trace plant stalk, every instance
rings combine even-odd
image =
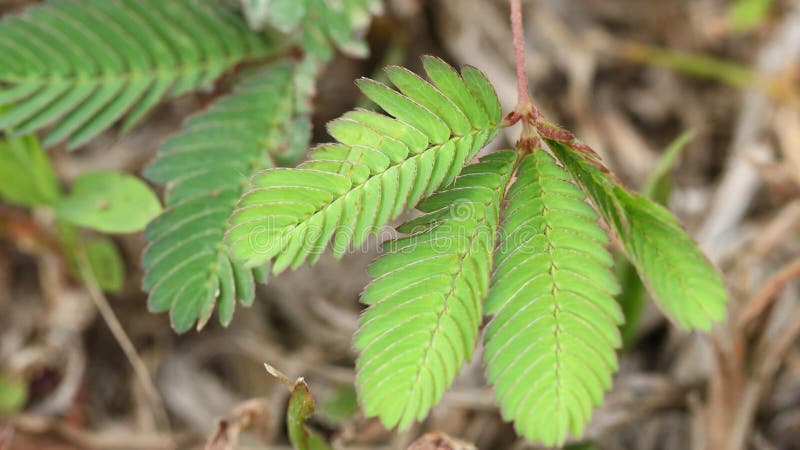
[[[528,88],[525,60],[524,38],[522,21],[521,0],[510,0],[510,6],[511,12],[510,16],[513,36],[514,54],[516,73],[518,97],[518,107],[531,103]]]

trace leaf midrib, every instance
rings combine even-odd
[[[536,158],[536,169],[537,181],[540,187],[539,192],[539,197],[541,200],[541,209],[540,216],[544,218],[544,227],[543,234],[547,240],[547,253],[550,257],[550,261],[548,269],[548,274],[552,282],[552,286],[550,292],[553,302],[553,314],[555,325],[554,335],[555,345],[554,355],[555,357],[556,404],[555,408],[557,416],[563,414],[562,378],[561,355],[561,341],[559,336],[561,332],[559,319],[560,313],[560,306],[558,300],[558,294],[559,288],[555,278],[555,272],[558,268],[553,258],[553,251],[555,248],[549,234],[553,228],[547,214],[551,210],[544,201],[546,196],[543,181],[544,176],[541,167],[541,160]],[[551,195],[559,195],[555,193]]]
[[[376,178],[382,178],[388,172],[404,165],[416,159],[420,158],[428,152],[437,152],[443,149],[447,143],[460,139],[463,139],[470,135],[476,135],[485,130],[476,130],[478,131],[468,133],[468,135],[462,136],[453,135],[451,138],[442,143],[427,147],[426,149],[414,154],[403,160],[390,165],[382,171],[374,174],[370,174],[363,182],[353,185],[344,193],[323,204],[313,212],[309,214],[304,218],[286,230],[287,236],[293,236],[297,229],[309,222],[319,214],[323,214],[334,204],[338,202],[342,202],[353,192],[359,190],[363,190],[367,183]]]
[[[488,213],[488,209],[492,202],[497,201],[502,202],[513,175],[513,172],[505,182],[500,182],[487,201],[482,203],[483,208],[483,212],[477,222],[472,234],[470,236],[466,249],[459,257],[459,261],[458,270],[452,275],[450,289],[444,297],[443,307],[437,316],[437,321],[427,345],[426,346],[420,363],[415,374],[413,382],[408,390],[409,394],[408,399],[414,393],[419,384],[423,370],[427,365],[428,358],[433,347],[433,343],[440,331],[442,319],[444,318],[449,310],[449,303],[455,296],[456,285],[464,270],[464,262],[469,255],[473,252],[474,241],[487,221]],[[482,316],[483,310],[478,310],[478,317]],[[493,259],[493,251],[489,251],[489,257]],[[493,235],[496,239],[497,231],[496,226]],[[479,309],[481,309],[481,303],[483,299],[479,299]],[[500,208],[498,208],[498,219]],[[491,260],[488,265],[491,267]]]

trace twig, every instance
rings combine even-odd
[[[513,33],[514,56],[516,71],[518,98],[518,105],[524,105],[530,102],[525,62],[524,40],[520,0],[510,0],[512,33]]]
[[[152,415],[158,429],[169,432],[170,426],[168,417],[148,369],[119,321],[99,286],[86,255],[83,251],[78,251],[77,260],[82,278],[92,299],[115,339],[122,349],[130,363],[150,405]]]
[[[744,307],[737,321],[737,326],[744,327],[751,321],[760,315],[772,302],[790,281],[800,276],[800,259],[797,259],[785,266],[766,283],[750,301]]]
[[[786,354],[795,342],[800,332],[800,311],[796,307],[792,315],[778,332],[773,333],[763,332],[756,347],[753,351],[754,358],[752,374],[743,389],[729,429],[731,431],[727,434],[728,448],[738,450],[746,448],[747,439],[750,433],[762,393],[767,389],[770,381],[775,379],[775,375],[782,363]],[[792,290],[786,290],[783,295],[789,295],[789,303],[797,302]],[[773,310],[772,314],[773,318],[778,312]]]

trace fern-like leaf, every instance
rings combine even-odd
[[[644,197],[628,191],[600,167],[590,154],[560,142],[548,141],[548,145],[581,185],[618,236],[627,254],[654,299],[667,314],[681,326],[687,329],[710,330],[714,323],[722,320],[725,315],[725,307],[728,297],[721,275],[709,262],[673,216],[663,208]]]
[[[605,248],[608,238],[596,222],[598,217],[585,202],[583,193],[572,182],[568,173],[543,150],[536,150],[522,161],[515,182],[508,192],[489,295],[486,301],[486,313],[495,315],[485,331],[485,359],[489,381],[494,385],[504,419],[514,420],[517,431],[532,440],[539,440],[549,445],[562,444],[569,430],[578,435],[589,419],[593,407],[601,402],[603,394],[611,385],[611,376],[617,367],[615,350],[622,343],[617,326],[624,319],[614,298],[619,286],[610,271],[612,258]]]
[[[357,364],[357,387],[367,416],[379,416],[387,427],[407,428],[414,420],[421,420],[449,387],[464,362],[471,358],[482,319],[482,304],[487,292],[501,199],[513,170],[516,154],[510,150],[492,154],[464,169],[453,185],[438,192],[417,207],[426,214],[403,225],[400,229],[412,234],[384,245],[390,250],[370,266],[370,275],[376,278],[363,293],[362,302],[370,306],[361,318],[355,345],[361,352]]]
[[[339,143],[320,146],[311,153],[310,160],[293,169],[269,169],[253,178],[252,187],[243,197],[231,221],[232,227],[227,236],[234,257],[249,266],[258,266],[274,258],[273,270],[277,273],[289,267],[296,267],[308,259],[315,261],[333,238],[334,255],[341,256],[352,244],[358,246],[403,211],[413,207],[422,199],[454,180],[463,166],[496,134],[501,118],[499,103],[490,83],[475,68],[465,67],[461,76],[441,60],[429,57],[423,60],[432,85],[403,68],[389,68],[387,73],[400,92],[371,80],[363,79],[357,82],[363,93],[396,119],[365,111],[353,111],[329,124],[328,131]]]
[[[255,272],[230,259],[223,241],[227,221],[245,187],[250,176],[257,171],[273,165],[272,159],[279,149],[295,144],[302,153],[308,139],[308,128],[296,127],[298,117],[295,82],[301,66],[279,63],[243,82],[233,94],[216,102],[206,111],[187,120],[181,133],[164,142],[155,161],[146,169],[145,175],[152,181],[168,185],[166,197],[167,210],[147,227],[145,237],[149,244],[144,254],[142,263],[146,271],[143,287],[150,292],[149,309],[155,312],[170,310],[173,327],[178,331],[185,331],[199,320],[200,328],[208,320],[216,302],[220,321],[227,326],[232,317],[236,301],[248,306],[254,298],[254,278],[266,276],[260,269]]]
[[[0,105],[9,105],[0,116],[0,128],[10,129],[19,134],[34,132],[53,124],[43,144],[51,145],[67,139],[70,147],[80,146],[125,115],[124,128],[130,128],[160,101],[211,84],[219,75],[241,62],[264,56],[270,49],[265,40],[250,30],[244,21],[217,2],[197,0],[63,0],[29,8],[21,14],[7,16],[0,24]]]

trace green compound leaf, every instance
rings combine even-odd
[[[568,169],[592,200],[605,220],[617,234],[629,258],[636,268],[651,295],[664,311],[684,329],[710,330],[713,324],[724,319],[725,307],[728,297],[721,275],[709,262],[673,216],[665,209],[642,196],[626,190],[583,151],[549,139],[548,144],[558,158]]]
[[[111,171],[100,171],[82,174],[74,182],[68,195],[60,199],[53,207],[58,217],[75,225],[91,228],[106,233],[130,233],[142,230],[148,222],[161,212],[161,207],[157,197],[148,186],[136,177]]]
[[[516,156],[511,150],[492,154],[464,169],[453,185],[441,190],[420,204],[418,208],[426,214],[399,227],[411,235],[385,244],[389,251],[371,265],[369,274],[375,278],[362,295],[362,302],[370,306],[361,318],[355,346],[361,352],[357,364],[357,388],[367,416],[378,416],[387,427],[405,429],[415,421],[422,420],[450,386],[464,362],[471,359],[482,319],[482,303],[487,293],[501,200],[514,167]]]
[[[151,181],[167,185],[167,210],[147,227],[145,237],[149,244],[144,254],[142,263],[146,273],[142,286],[150,293],[149,309],[154,312],[171,311],[172,325],[178,332],[186,331],[199,319],[199,329],[209,320],[216,303],[220,322],[227,326],[232,319],[236,302],[249,306],[254,298],[254,280],[263,276],[260,269],[253,271],[230,259],[223,243],[229,217],[252,174],[273,165],[272,157],[297,157],[307,146],[310,128],[306,111],[297,110],[307,92],[296,86],[298,76],[305,76],[306,66],[279,63],[243,81],[232,94],[216,102],[206,111],[187,120],[181,133],[164,142],[155,161],[146,169],[145,174]]]
[[[618,326],[624,318],[614,298],[619,286],[610,271],[612,259],[605,247],[609,239],[597,223],[597,215],[585,202],[583,192],[572,183],[569,175],[544,150],[536,150],[522,161],[515,182],[508,193],[508,203],[503,212],[499,246],[496,252],[490,291],[486,303],[486,314],[496,314],[485,331],[487,378],[494,386],[503,417],[514,422],[518,432],[533,441],[539,440],[547,445],[562,445],[569,431],[578,436],[589,419],[593,407],[601,402],[603,393],[611,387],[611,376],[617,367],[615,351],[621,344]]]
[[[258,266],[274,259],[273,269],[276,274],[290,267],[295,268],[307,260],[316,261],[332,239],[334,256],[341,257],[351,245],[358,246],[405,210],[412,208],[422,199],[452,182],[466,163],[496,135],[501,118],[500,110],[486,107],[498,104],[488,80],[473,73],[465,80],[453,72],[449,80],[455,86],[446,86],[436,80],[431,85],[419,78],[407,77],[398,82],[400,92],[366,78],[359,81],[359,88],[372,100],[396,119],[358,109],[329,124],[329,132],[339,143],[322,145],[313,151],[308,161],[293,169],[269,169],[252,178],[252,187],[241,199],[231,221],[232,226],[226,238],[235,259],[243,262],[249,267]],[[481,118],[473,118],[458,104],[462,101],[447,92],[466,94],[480,106]],[[483,125],[482,116],[486,116],[485,126],[463,127],[452,121],[459,113]],[[431,58],[427,65],[451,69],[443,61]]]
[[[615,252],[615,271],[622,287],[617,299],[623,310],[625,317],[625,323],[620,327],[624,346],[628,346],[635,337],[640,315],[643,308],[646,295],[646,289],[637,272],[635,266],[628,261],[623,252]],[[656,165],[645,181],[641,190],[643,196],[661,205],[667,205],[672,191],[672,178],[671,173],[677,159],[693,136],[692,132],[687,131],[683,133],[670,144],[658,160]]]
[[[59,186],[48,156],[42,149],[37,138],[33,136],[25,136],[18,138],[10,138],[0,141],[0,198],[10,203],[29,207],[54,204],[59,196]]]
[[[78,147],[125,116],[123,128],[129,129],[161,100],[211,85],[214,80],[237,64],[266,56],[271,48],[264,39],[249,29],[243,20],[217,2],[197,0],[65,0],[28,8],[21,14],[6,16],[0,24],[0,104],[9,106],[0,116],[0,129],[10,129],[19,134],[32,133],[53,124],[44,142],[46,147],[67,139],[70,147]]]

